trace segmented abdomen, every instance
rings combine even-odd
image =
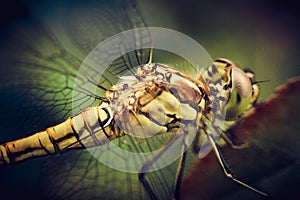
[[[110,108],[107,103],[103,103],[98,107],[94,107],[83,110],[78,115],[69,118],[65,121],[57,125],[50,127],[43,131],[34,134],[28,137],[10,142],[0,145],[0,165],[16,163],[29,158],[45,156],[52,154],[62,153],[71,149],[79,149],[92,147],[103,144],[111,140],[108,138],[115,138],[113,134],[120,133],[117,131],[112,131],[111,128],[112,124],[110,124],[112,118]]]

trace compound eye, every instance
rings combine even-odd
[[[251,82],[249,78],[246,74],[246,73],[242,71],[242,70],[237,67],[233,67],[232,72],[232,77],[233,85],[237,90],[239,94],[242,98],[250,96],[252,93],[252,86]]]

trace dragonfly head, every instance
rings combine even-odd
[[[236,64],[229,60],[225,59],[217,59],[213,64],[215,65],[222,77],[223,85],[226,95],[228,99],[226,106],[226,120],[235,120],[239,118],[248,108],[253,106],[253,103],[257,101],[258,95],[258,86],[253,82],[254,74],[251,70],[245,71],[241,70]]]

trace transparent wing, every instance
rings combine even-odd
[[[149,58],[149,50],[138,50],[122,56],[111,64],[104,72],[99,81],[94,75],[98,72],[91,69],[78,74],[78,70],[83,60],[92,49],[107,37],[128,29],[144,26],[144,22],[134,2],[119,2],[102,1],[90,3],[75,3],[65,2],[56,7],[50,4],[44,5],[29,5],[34,13],[24,22],[19,22],[9,30],[12,34],[11,38],[2,40],[1,53],[1,78],[0,83],[1,105],[1,143],[23,137],[46,128],[64,120],[68,117],[73,115],[72,104],[79,110],[85,107],[98,105],[102,100],[106,90],[117,81],[119,76],[129,71],[135,66],[146,62]],[[86,150],[81,150],[46,159],[48,164],[43,164],[44,159],[29,161],[16,166],[3,168],[0,172],[5,181],[1,195],[13,197],[27,196],[33,198],[43,197],[61,199],[81,199],[108,198],[113,199],[124,197],[139,199],[149,197],[138,178],[138,174],[121,172],[105,166],[96,159]],[[149,173],[145,177],[153,190],[160,198],[167,198],[170,194],[177,162],[162,170]],[[129,149],[136,149],[140,152],[155,149],[165,143],[166,139],[158,137],[151,140],[137,142],[132,138],[127,136],[113,142],[118,146]],[[89,84],[97,87],[97,92],[89,91],[87,87],[77,88],[76,95],[72,96],[73,87],[76,76],[82,85]],[[150,41],[146,35],[137,32],[136,36],[133,40],[138,48],[142,48],[143,44]],[[114,53],[120,53],[116,50],[107,54]],[[120,160],[127,159],[120,155]],[[39,175],[42,168],[43,170],[42,176]],[[38,189],[42,186],[43,190]]]
[[[77,153],[67,154],[60,156],[52,163],[53,159],[49,160],[49,165],[50,174],[56,174],[53,176],[45,176],[43,180],[46,184],[45,192],[52,198],[57,199],[107,199],[117,199],[127,197],[133,199],[150,199],[149,195],[145,188],[140,181],[137,173],[131,173],[119,171],[108,167],[99,162],[86,150]],[[151,191],[153,191],[159,199],[168,199],[172,193],[172,186],[175,176],[174,176],[177,165],[177,162],[174,163],[160,170],[146,173],[145,180],[149,183]],[[161,136],[141,145],[138,147],[145,150],[149,143],[153,147],[161,146],[168,139],[168,136]],[[113,142],[119,144],[118,147],[127,148],[131,142],[129,136],[124,139]],[[121,156],[119,161],[115,161],[122,165],[122,159],[128,159]],[[99,157],[104,156],[101,151],[97,150]],[[64,164],[60,167],[55,166],[59,163],[63,163]]]
[[[100,3],[86,4],[84,8],[79,5],[74,5],[70,9],[70,3],[63,6],[71,10],[63,13],[59,10],[51,14],[59,19],[50,19],[41,15],[43,22],[37,22],[35,18],[28,21],[22,22],[12,30],[13,37],[7,42],[4,38],[1,54],[1,81],[0,83],[3,99],[19,99],[16,106],[9,107],[3,106],[11,110],[14,107],[25,109],[29,109],[33,106],[45,112],[45,115],[36,117],[40,121],[33,121],[36,125],[41,121],[47,121],[47,126],[62,120],[71,115],[72,93],[74,81],[77,75],[83,85],[90,81],[90,84],[101,85],[94,101],[91,105],[97,104],[97,100],[101,100],[105,89],[110,87],[115,80],[133,66],[137,65],[136,60],[127,55],[115,61],[109,70],[105,71],[102,80],[94,80],[93,77],[97,72],[91,70],[85,74],[76,74],[83,60],[92,49],[107,37],[128,29],[139,26],[136,24],[131,24],[125,20],[130,20],[134,7],[125,7],[108,4],[108,2],[98,2]],[[80,105],[91,96],[92,91],[83,90],[77,91],[85,94],[85,98],[81,99],[72,99]],[[29,119],[26,124],[33,120],[28,117],[23,117]],[[22,118],[21,112],[15,112],[14,116],[19,113]],[[34,17],[40,17],[39,12]],[[55,117],[54,122],[48,122]],[[87,13],[92,16],[88,19]],[[113,6],[110,10],[108,6]],[[16,98],[11,97],[16,94]],[[124,15],[128,12],[128,16]],[[147,54],[143,54],[147,58]]]

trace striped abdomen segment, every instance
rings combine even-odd
[[[109,141],[109,138],[114,138],[115,136],[111,130],[111,121],[112,119],[110,107],[98,106],[100,107],[93,107],[82,111],[76,116],[69,118],[65,121],[57,125],[50,127],[43,131],[37,133],[25,138],[6,143],[0,146],[0,165],[16,163],[26,159],[54,154],[62,153],[71,149],[79,149],[97,146],[105,143]]]

